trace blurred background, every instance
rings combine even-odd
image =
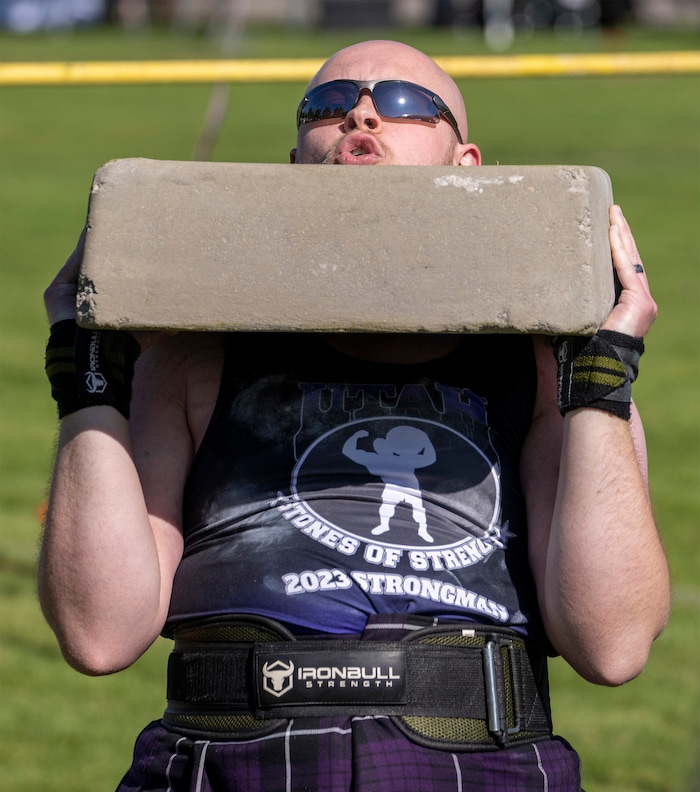
[[[286,78],[219,85],[170,82],[162,84],[3,85],[2,68],[12,63],[168,60],[322,58],[359,39],[385,37],[404,41],[436,57],[575,53],[653,55],[697,51],[700,16],[699,0],[239,0],[0,0],[0,690],[0,788],[19,792],[97,792],[114,789],[130,761],[134,739],[142,726],[162,713],[169,641],[160,640],[128,671],[100,679],[84,678],[66,666],[38,607],[35,580],[36,556],[56,428],[55,407],[42,368],[47,329],[41,294],[74,245],[84,221],[92,176],[107,160],[125,157],[285,163],[295,138],[294,114],[306,80]],[[586,684],[558,659],[550,664],[555,727],[580,750],[587,792],[700,792],[700,147],[700,73],[671,74],[661,71],[646,75],[511,76],[458,78],[470,115],[470,139],[479,144],[486,164],[575,164],[600,166],[610,174],[615,196],[632,225],[660,309],[634,389],[647,432],[652,500],[673,573],[673,611],[669,627],[653,648],[649,665],[638,679],[614,691]]]
[[[258,0],[254,3],[222,0],[0,0],[0,25],[13,32],[23,33],[85,25],[120,24],[127,28],[136,29],[155,22],[182,27],[199,28],[220,23],[245,5],[248,22],[255,24],[280,24],[296,28],[318,27],[324,29],[403,26],[478,27],[498,46],[505,46],[515,34],[525,36],[537,30],[550,27],[566,38],[594,27],[613,27],[630,22],[653,26],[697,26],[700,19],[699,0]]]

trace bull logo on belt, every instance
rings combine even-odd
[[[266,662],[262,669],[263,681],[262,679],[263,688],[266,692],[275,697],[279,698],[291,690],[293,686],[293,674],[295,667],[292,661],[285,663],[279,660],[270,663]]]

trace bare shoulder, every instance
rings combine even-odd
[[[552,350],[543,336],[532,336],[537,373],[537,389],[531,424],[521,463],[521,475],[527,491],[539,491],[545,478],[556,478],[562,441],[563,421],[558,409],[556,381],[557,375],[556,363]]]
[[[543,578],[558,482],[563,434],[563,421],[557,407],[556,388],[556,362],[551,348],[542,336],[534,336],[533,341],[537,370],[537,394],[530,428],[521,459],[520,473],[527,507],[530,563],[536,580],[542,582]]]
[[[149,425],[166,424],[177,431],[178,427],[190,435],[193,445],[197,447],[207,426],[217,398],[224,357],[224,342],[222,334],[204,333],[178,333],[148,347],[138,360],[135,375],[132,415],[135,422],[140,423],[147,417]]]
[[[131,417],[129,422],[132,451],[152,525],[158,541],[171,547],[170,556],[175,566],[182,550],[181,524],[182,512],[182,498],[187,475],[217,399],[220,374],[223,363],[223,341],[220,335],[182,333],[162,339],[146,348],[138,360],[134,378]]]
[[[537,374],[537,393],[533,419],[541,418],[547,415],[558,415],[556,384],[557,378],[557,367],[553,351],[545,336],[537,335],[532,337]]]

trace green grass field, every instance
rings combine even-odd
[[[700,102],[700,76],[676,77],[473,80],[460,83],[470,108],[470,137],[481,146],[487,164],[581,164],[602,166],[611,176],[615,193],[633,226],[662,313],[648,340],[635,395],[646,423],[654,504],[673,572],[674,604],[670,626],[654,647],[650,663],[641,678],[613,691],[582,683],[560,660],[551,664],[555,727],[581,751],[586,792],[697,792],[700,691],[700,541]],[[34,571],[40,524],[37,514],[49,477],[56,422],[42,363],[46,331],[41,292],[74,245],[83,222],[92,173],[108,159],[136,156],[189,160],[210,98],[208,86],[0,88],[0,572],[1,786],[13,792],[96,792],[113,789],[129,762],[137,730],[162,712],[167,644],[161,641],[128,672],[102,679],[83,678],[65,666],[36,603]],[[295,134],[293,115],[302,85],[233,85],[228,116],[213,158],[218,160],[285,162]],[[1,60],[67,60],[210,57],[217,53],[214,42],[155,31],[130,37],[117,30],[23,38],[0,36]],[[323,56],[359,37],[357,33],[327,34],[253,29],[246,34],[240,54],[246,57]],[[611,41],[593,35],[565,43],[549,35],[517,44],[516,51],[598,50],[613,46],[639,50],[690,49],[697,43],[692,33],[647,33],[631,30]],[[434,54],[478,54],[485,50],[476,34],[402,31],[391,34]]]

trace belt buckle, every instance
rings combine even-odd
[[[483,648],[482,654],[484,667],[485,693],[487,714],[487,728],[499,745],[506,745],[510,736],[520,733],[521,728],[517,721],[518,712],[516,704],[515,688],[513,682],[513,665],[512,660],[513,644],[511,640],[503,639],[497,640],[493,639],[487,641]],[[504,647],[510,664],[510,695],[513,701],[514,713],[516,725],[509,728],[507,722],[507,714],[503,713],[499,704],[496,654],[501,652]],[[503,664],[499,658],[504,696],[504,703],[507,699],[508,693],[506,689],[507,681],[503,672]]]

